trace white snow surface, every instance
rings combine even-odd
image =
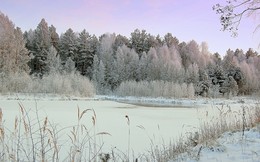
[[[222,161],[231,162],[235,161],[239,162],[250,161],[259,162],[260,160],[260,129],[255,129],[255,128],[245,132],[244,136],[242,136],[242,132],[231,133],[229,132],[225,133],[217,142],[220,144],[220,148],[223,148],[223,150],[221,149],[215,151],[211,149],[203,149],[200,161]]]
[[[213,145],[209,146],[205,146],[201,145],[197,146],[190,151],[189,154],[185,153],[181,155],[180,156],[176,161],[197,162],[195,161],[206,162],[259,162],[260,160],[260,126],[251,129],[244,132],[244,136],[242,131],[238,132],[227,132],[223,134],[220,138],[215,141]]]
[[[77,123],[77,108],[79,107],[82,111],[89,108],[94,110],[97,116],[97,121],[96,132],[108,132],[112,136],[104,135],[99,138],[100,144],[104,143],[103,152],[111,152],[112,149],[116,149],[126,153],[128,146],[128,138],[130,142],[131,153],[137,155],[147,152],[153,146],[159,146],[168,145],[169,142],[181,136],[185,136],[186,132],[193,132],[197,130],[201,121],[206,118],[205,114],[213,116],[217,114],[216,106],[224,105],[228,105],[232,107],[232,111],[238,111],[243,104],[249,105],[253,105],[258,102],[254,99],[246,97],[242,98],[224,99],[207,99],[203,98],[189,99],[175,99],[153,98],[127,97],[103,96],[96,96],[92,98],[86,98],[39,94],[10,94],[6,95],[0,95],[0,107],[4,114],[3,118],[6,127],[11,130],[14,122],[15,116],[19,115],[19,107],[18,103],[20,103],[29,111],[35,112],[36,106],[41,118],[47,116],[50,121],[57,124],[61,127],[68,127]],[[202,147],[199,158],[186,158],[185,153],[178,161],[244,161],[260,161],[260,138],[259,129],[255,128],[245,132],[245,136],[242,138],[241,132],[234,133],[226,132],[217,142],[218,144],[211,147]],[[88,125],[92,125],[91,114],[84,117],[84,122]],[[198,153],[199,146],[194,148],[194,154]],[[126,115],[130,118],[130,125],[127,124]],[[129,128],[131,133],[129,138]]]

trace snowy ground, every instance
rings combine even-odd
[[[97,116],[97,121],[96,132],[107,132],[112,135],[104,135],[98,138],[98,143],[104,143],[102,152],[110,152],[113,148],[126,153],[128,146],[128,141],[130,138],[130,143],[131,153],[136,155],[147,152],[152,147],[166,145],[180,136],[185,136],[187,132],[193,132],[197,130],[201,121],[210,116],[213,117],[218,113],[217,107],[223,105],[228,105],[232,107],[232,111],[238,111],[243,104],[249,105],[253,105],[258,101],[250,98],[236,98],[231,100],[225,99],[204,99],[202,98],[189,100],[187,99],[168,99],[158,98],[154,99],[150,98],[141,98],[131,97],[123,98],[104,96],[97,96],[93,98],[84,98],[50,95],[47,96],[39,94],[35,95],[19,94],[15,95],[4,95],[0,96],[0,107],[4,113],[5,126],[11,130],[14,124],[15,116],[19,115],[19,109],[18,102],[22,103],[27,110],[32,112],[32,116],[37,106],[40,115],[43,119],[46,115],[50,121],[57,124],[61,127],[67,127],[77,124],[77,106],[82,110],[90,108],[94,110]],[[233,160],[248,161],[259,161],[260,147],[260,136],[258,131],[251,130],[246,133],[245,139],[241,140],[241,134],[237,133],[226,133],[222,138],[218,140],[218,145],[211,148],[203,147],[200,153],[200,157],[199,161],[229,161]],[[90,128],[92,122],[91,118],[92,114],[84,116],[84,121]],[[127,124],[126,114],[130,120],[130,125]],[[184,159],[180,161],[194,161],[194,159]]]
[[[177,161],[182,161],[193,162],[197,161],[204,162],[235,162],[233,161],[240,162],[259,162],[260,160],[260,126],[253,128],[244,132],[244,136],[242,132],[227,132],[222,135],[217,141],[215,141],[210,145],[205,146],[201,145],[198,146],[193,149],[192,150],[189,154],[189,156],[186,152],[185,154],[181,155]]]
[[[215,152],[210,149],[203,149],[201,154],[201,158],[200,161],[227,161],[225,162],[232,161],[242,161],[240,162],[247,161],[260,161],[260,132],[259,127],[257,131],[257,129],[252,129],[248,131],[246,131],[244,137],[242,136],[242,132],[232,133],[228,132],[223,135],[218,141],[220,149],[217,149]]]

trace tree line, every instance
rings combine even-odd
[[[163,85],[181,85],[178,87],[189,87],[191,96],[198,95],[213,97],[224,95],[238,95],[251,94],[259,91],[260,86],[258,82],[260,69],[260,58],[257,52],[251,49],[245,52],[240,49],[233,50],[228,49],[225,55],[221,58],[220,54],[209,52],[207,43],[203,42],[199,44],[194,40],[187,42],[181,42],[169,32],[164,37],[151,35],[144,30],[137,29],[132,32],[130,37],[128,38],[119,34],[104,34],[99,37],[89,33],[85,29],[77,33],[70,28],[63,33],[59,35],[53,25],[49,25],[43,18],[36,28],[23,32],[17,27],[12,22],[6,15],[0,12],[0,74],[2,78],[15,73],[27,73],[30,77],[41,78],[55,74],[64,75],[72,73],[78,73],[83,76],[88,78],[92,81],[96,88],[97,93],[102,94],[114,92],[122,94],[123,86],[135,86],[145,85],[139,83],[152,83],[156,83],[159,88]]]

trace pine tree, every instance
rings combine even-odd
[[[51,43],[51,44],[58,52],[59,48],[58,46],[59,42],[59,36],[57,32],[56,33],[56,29],[52,24],[49,28]]]
[[[136,51],[138,54],[140,58],[142,56],[140,55],[144,52],[148,52],[150,48],[150,47],[147,40],[148,40],[148,35],[145,30],[139,31],[141,30],[136,29],[135,31],[131,33],[130,43],[130,47]]]
[[[45,19],[42,19],[40,23],[38,25],[35,31],[34,30],[34,35],[32,43],[33,43],[32,48],[29,50],[33,52],[32,53],[34,57],[31,61],[32,67],[31,65],[32,71],[32,73],[36,73],[40,75],[40,76],[44,75],[47,71],[46,66],[46,61],[48,53],[48,51],[51,46],[51,39],[49,30],[47,22],[46,23]]]
[[[77,36],[71,28],[69,28],[65,33],[61,35],[60,39],[59,46],[60,51],[59,52],[62,62],[65,63],[67,60],[69,58],[76,62],[77,62],[78,54],[77,44],[78,44],[77,40]]]
[[[35,52],[34,48],[35,32],[35,30],[34,32],[31,28],[29,31],[25,31],[23,35],[26,43],[25,46],[28,51],[29,51],[30,61],[29,60],[28,64],[31,70],[31,73],[33,73],[34,66],[33,59],[36,54],[36,50]]]
[[[120,35],[116,35],[115,42],[113,44],[113,50],[116,51],[117,51],[118,47],[120,47],[124,45],[126,45],[128,48],[130,45],[130,43],[127,37],[123,36],[119,34]]]
[[[79,34],[78,41],[78,58],[74,60],[77,60],[76,65],[77,63],[77,70],[79,70],[82,75],[85,75],[91,77],[91,71],[93,63],[93,59],[97,49],[98,40],[97,39],[95,36],[91,36],[85,29]]]
[[[164,37],[164,38],[163,42],[170,48],[173,46],[178,47],[179,41],[176,37],[173,37],[171,33],[167,33]]]

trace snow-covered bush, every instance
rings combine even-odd
[[[192,83],[188,84],[184,83],[181,84],[172,82],[162,81],[142,81],[138,82],[134,81],[124,81],[126,82],[122,82],[115,92],[117,96],[127,96],[148,97],[155,97],[176,98],[193,98],[194,96],[195,91]]]
[[[0,88],[0,93],[17,92],[21,92],[30,91],[30,85],[32,81],[31,77],[28,74],[24,73],[15,73],[11,75],[6,75],[4,74],[0,76],[0,83],[1,81]]]
[[[47,93],[65,95],[81,96],[88,97],[95,95],[95,90],[94,86],[87,77],[82,76],[78,73],[60,74],[59,73],[55,74],[53,73],[42,77],[41,79],[38,77],[31,76],[25,73],[16,73],[16,74],[5,76],[4,75],[0,76],[0,93]]]
[[[45,76],[41,79],[36,79],[34,83],[34,93],[51,93],[65,95],[71,95],[89,97],[93,96],[95,93],[95,89],[93,85],[88,78],[84,77],[77,73],[71,73],[67,74],[52,74]]]

